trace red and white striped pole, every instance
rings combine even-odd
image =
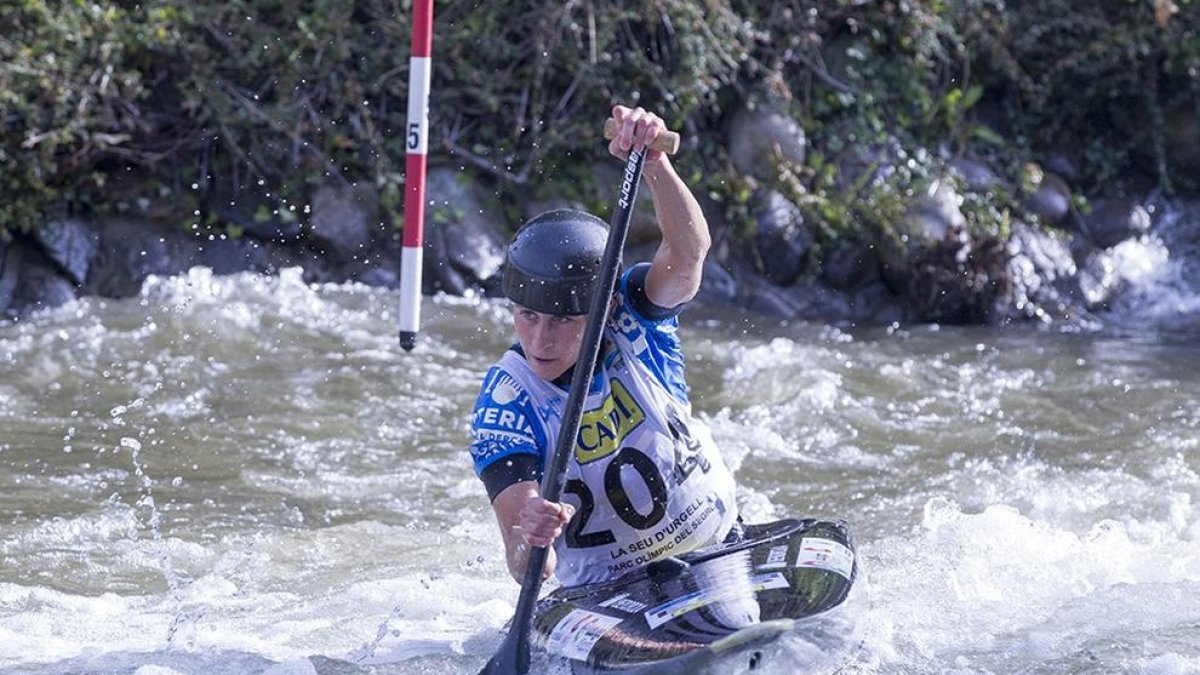
[[[428,102],[431,79],[431,60],[433,13],[433,0],[413,0],[413,13],[406,135],[406,159],[404,217],[401,264],[399,331],[400,346],[410,352],[415,346],[419,327],[422,284],[423,234],[425,203],[426,159],[428,140]]]

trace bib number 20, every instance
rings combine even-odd
[[[665,516],[668,496],[666,483],[655,462],[642,452],[634,448],[627,447],[621,449],[606,468],[604,478],[605,495],[619,518],[631,527],[641,530],[652,528]],[[611,544],[616,541],[613,531],[604,529],[593,532],[584,532],[595,510],[595,497],[586,483],[578,479],[569,479],[564,487],[564,491],[577,496],[581,502],[576,516],[568,524],[564,534],[567,546],[571,548],[586,548]],[[632,503],[626,490],[623,478],[625,466],[635,471],[645,485],[651,497],[651,507],[648,513],[640,513]]]

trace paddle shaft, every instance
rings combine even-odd
[[[571,380],[570,390],[555,448],[544,470],[540,491],[543,498],[552,502],[559,502],[565,481],[566,468],[580,427],[584,405],[599,353],[604,328],[607,321],[620,267],[622,250],[627,236],[645,159],[644,151],[631,151],[626,163],[617,205],[612,217],[607,241],[589,310],[589,316],[580,351]],[[530,657],[529,636],[548,552],[548,547],[533,547],[528,557],[520,594],[510,630],[499,650],[482,670],[480,675],[523,675],[528,672]]]

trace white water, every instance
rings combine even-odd
[[[88,300],[0,329],[0,561],[0,673],[474,673],[496,648],[518,592],[503,567],[492,517],[464,450],[469,414],[481,372],[510,341],[505,312],[492,302],[427,298],[421,343],[410,355],[396,345],[392,295],[360,286],[309,288],[291,270],[279,278],[215,277],[197,269],[185,278],[151,281],[139,298],[121,301]],[[861,646],[837,664],[860,673],[1200,673],[1200,380],[1194,341],[1141,336],[922,327],[849,333],[815,325],[755,324],[749,316],[685,314],[693,394],[739,477],[743,510],[752,522],[784,515],[841,516],[856,534],[863,565]],[[768,672],[796,673],[802,665],[776,662]]]

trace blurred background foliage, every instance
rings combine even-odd
[[[604,153],[597,130],[613,102],[636,103],[658,111],[690,140],[683,167],[733,224],[753,222],[746,206],[758,183],[732,170],[725,144],[730,117],[744,106],[783,110],[802,123],[809,147],[802,165],[778,165],[776,184],[833,238],[852,230],[888,228],[915,194],[947,175],[946,163],[961,156],[982,159],[1016,184],[1029,163],[1054,153],[1070,158],[1079,169],[1074,186],[1083,195],[1138,179],[1168,190],[1196,189],[1196,179],[1173,160],[1166,130],[1174,120],[1200,117],[1200,18],[1196,0],[894,0],[879,2],[860,0],[526,0],[507,3],[447,0],[436,2],[430,161],[449,161],[486,181],[503,201],[550,197],[573,199],[604,210],[591,168]],[[209,198],[253,191],[278,206],[303,204],[310,186],[328,180],[373,184],[397,227],[401,221],[411,3],[403,0],[240,0],[197,4],[163,0],[11,0],[0,7],[0,229],[29,230],[58,215],[164,203],[182,224],[204,214]],[[999,233],[1019,200],[1000,188],[963,205],[972,228]]]

